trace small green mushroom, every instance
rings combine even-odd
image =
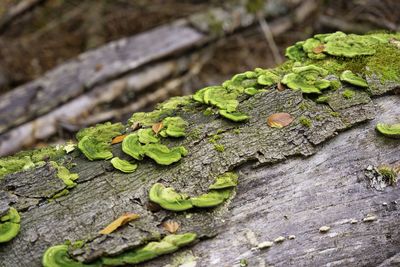
[[[79,175],[76,173],[71,173],[67,168],[63,166],[58,164],[57,162],[52,161],[50,162],[53,167],[57,169],[57,177],[62,180],[67,187],[67,188],[71,188],[76,186],[76,184],[77,183],[73,182],[79,178]]]
[[[164,129],[160,130],[160,135],[164,137],[170,136],[171,137],[182,137],[186,135],[185,130],[186,132],[187,122],[180,117],[167,117],[162,121]]]
[[[212,190],[209,192],[200,196],[191,198],[190,200],[193,206],[199,207],[202,208],[213,207],[218,205],[222,203],[228,198],[229,198],[231,190],[230,189],[227,189],[223,190]]]
[[[321,79],[329,73],[325,69],[318,67],[314,65],[306,65],[308,66],[297,67],[293,67],[292,73],[286,74],[283,78],[281,82],[286,85],[290,88],[294,90],[300,90],[304,93],[315,93],[320,94],[321,92],[320,90],[328,88],[330,85],[330,80]]]
[[[226,110],[220,110],[219,113],[222,116],[230,120],[235,122],[239,122],[244,121],[249,119],[249,116],[247,114],[239,112],[229,112]]]
[[[222,189],[226,188],[233,187],[237,186],[238,180],[238,176],[236,173],[232,172],[227,172],[217,177],[215,182],[211,185],[210,184],[209,189]]]
[[[91,136],[85,136],[78,142],[78,147],[88,159],[92,161],[94,160],[109,159],[113,157],[113,155],[108,145],[101,141]]]
[[[151,201],[158,204],[163,208],[168,210],[177,211],[183,211],[192,208],[192,204],[187,195],[177,193],[174,189],[170,187],[166,188],[163,184],[159,183],[155,183],[151,188],[149,192],[149,197]]]
[[[74,260],[69,257],[68,252],[68,246],[66,245],[57,245],[51,247],[47,249],[43,256],[42,261],[42,263],[43,267],[100,267],[101,265],[100,263],[86,264]]]
[[[171,149],[170,150],[167,146],[160,144],[148,144],[143,147],[144,151],[144,154],[148,157],[152,158],[157,163],[161,165],[169,165],[178,161],[182,158],[180,157],[187,155],[188,151],[183,147],[175,147]]]
[[[347,71],[342,72],[340,76],[340,80],[343,81],[344,81],[353,85],[361,87],[368,87],[368,84],[365,79],[362,78],[355,74],[351,71],[349,70],[345,70]]]
[[[13,239],[19,232],[20,228],[20,217],[18,212],[15,208],[11,207],[8,211],[8,213],[0,218],[0,243],[4,243],[9,241]]]
[[[395,138],[400,138],[400,123],[395,124],[391,124],[379,123],[376,126],[376,130],[380,133],[388,137]]]
[[[134,172],[137,168],[137,164],[133,164],[128,161],[119,158],[119,157],[115,157],[110,161],[114,168],[119,170],[122,172],[126,173],[130,173]]]
[[[139,136],[135,133],[131,134],[130,134],[123,139],[122,146],[122,151],[127,154],[138,160],[142,160],[144,155],[144,151],[143,147],[139,141]]]
[[[140,143],[145,144],[154,143],[158,143],[159,141],[159,140],[155,135],[154,130],[153,132],[152,128],[147,128],[143,129],[139,129],[137,133],[139,140]]]

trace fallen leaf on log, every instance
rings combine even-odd
[[[276,113],[274,114],[273,114],[267,118],[267,123],[270,127],[277,128],[282,128],[289,125],[294,119],[290,114],[286,113]]]
[[[116,230],[118,228],[126,224],[131,221],[139,218],[140,217],[138,214],[130,213],[126,213],[115,220],[102,230],[98,233],[103,234],[109,234]]]

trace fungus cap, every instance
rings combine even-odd
[[[353,72],[349,70],[346,70],[341,73],[340,78],[341,81],[344,81],[353,85],[361,87],[368,87],[368,84],[366,80],[353,73]]]
[[[78,147],[87,158],[92,161],[94,160],[109,159],[113,157],[113,156],[112,152],[108,149],[110,149],[104,142],[100,141],[95,138],[91,136],[87,135],[87,136],[82,137],[78,144]]]
[[[57,245],[51,247],[47,249],[43,256],[42,261],[43,266],[46,267],[100,267],[101,265],[100,263],[86,264],[74,260],[69,257],[68,252],[68,246],[66,245]]]
[[[226,188],[233,187],[237,186],[238,180],[238,176],[236,173],[232,172],[227,172],[223,174],[219,176],[218,176],[213,184],[209,186],[209,189],[222,189]]]
[[[143,147],[144,153],[147,156],[153,159],[157,164],[164,165],[169,165],[178,161],[182,158],[180,157],[187,155],[187,150],[183,147],[175,147],[171,149],[170,150],[167,146],[160,144],[147,144],[147,145]]]
[[[318,67],[314,65],[306,65],[308,66],[294,67],[292,69],[293,73],[286,74],[283,78],[281,82],[286,85],[290,88],[294,90],[300,90],[304,93],[315,93],[320,94],[321,92],[320,90],[328,88],[330,85],[330,81],[323,79],[328,73],[328,71],[322,68]]]
[[[144,150],[142,145],[140,144],[138,135],[136,133],[132,133],[132,134],[127,135],[122,142],[122,151],[125,153],[138,160],[142,160],[144,155]]]
[[[391,124],[379,123],[376,126],[376,130],[380,133],[386,136],[393,138],[400,138],[400,123],[395,124]]]
[[[168,136],[173,137],[182,137],[186,135],[185,131],[188,124],[187,122],[180,117],[167,117],[162,121],[164,128],[165,129],[161,130],[160,135],[164,137]]]
[[[133,164],[128,161],[119,158],[119,157],[115,157],[110,161],[114,168],[119,170],[122,172],[126,173],[130,173],[134,172],[137,168],[137,164]]]
[[[147,128],[143,129],[139,129],[137,133],[139,140],[140,143],[145,144],[154,143],[158,143],[159,141],[159,140],[156,136],[152,128]]]
[[[249,119],[249,116],[247,114],[239,112],[231,112],[231,113],[225,110],[220,110],[219,113],[222,116],[230,120],[235,122],[239,122],[244,121]]]
[[[188,197],[184,194],[178,194],[172,187],[166,188],[162,183],[155,183],[151,188],[149,192],[149,197],[151,201],[157,203],[163,208],[168,210],[177,211],[181,211],[186,210],[192,208],[192,205]]]
[[[191,198],[190,200],[193,206],[199,207],[202,208],[213,207],[218,205],[224,202],[230,196],[230,192],[229,188],[224,190],[212,190],[209,192],[200,196]]]

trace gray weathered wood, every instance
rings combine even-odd
[[[399,141],[386,139],[376,133],[373,127],[377,121],[391,122],[400,115],[400,98],[396,96],[385,96],[373,101],[362,91],[357,91],[354,98],[329,107],[303,98],[300,92],[290,90],[279,91],[274,90],[241,99],[240,109],[251,116],[250,122],[237,124],[223,120],[215,115],[205,116],[201,105],[193,103],[189,110],[176,112],[190,123],[188,136],[182,140],[166,141],[171,145],[183,144],[191,152],[180,163],[161,168],[148,160],[140,162],[138,170],[130,175],[113,171],[108,162],[88,162],[77,150],[65,160],[77,164],[70,170],[79,173],[78,186],[72,189],[68,195],[49,202],[47,198],[63,189],[50,164],[30,172],[7,175],[0,182],[0,187],[10,195],[13,205],[22,212],[21,233],[11,242],[0,246],[0,262],[5,266],[40,266],[40,258],[47,247],[69,240],[88,239],[86,246],[70,253],[79,260],[91,260],[103,255],[113,255],[165,234],[160,225],[166,218],[181,222],[180,232],[196,231],[201,239],[213,237],[175,255],[166,256],[148,263],[147,266],[160,266],[172,261],[194,259],[198,266],[231,266],[237,264],[239,259],[247,259],[254,266],[334,266],[374,266],[385,261],[395,261],[394,254],[399,253],[400,232],[398,203],[400,199],[399,186],[388,187],[383,193],[369,187],[363,173],[368,165],[400,164]],[[148,190],[154,182],[162,182],[190,195],[196,195],[206,191],[215,176],[229,170],[240,172],[239,185],[235,196],[218,208],[211,210],[194,210],[183,213],[176,213],[164,211],[151,212],[148,207]],[[97,232],[124,212],[135,212],[141,214],[141,219],[106,237]],[[266,126],[266,118],[271,114],[283,111],[291,113],[297,119],[289,126],[280,130]],[[274,239],[280,235],[286,236],[296,234],[296,240],[287,240],[282,244],[260,251],[250,249],[260,242]],[[217,141],[226,148],[223,152],[216,151],[208,139],[218,131],[221,138]],[[381,85],[379,80],[369,79],[371,88],[394,89],[400,84]],[[298,122],[301,115],[310,117],[313,125],[309,128]],[[379,219],[369,223],[360,222],[370,212]],[[332,229],[326,234],[319,233],[318,228],[328,224]],[[114,155],[123,156],[119,145],[114,145]],[[357,127],[335,137],[336,133],[360,123]],[[332,93],[340,96],[345,87]],[[348,222],[353,218],[359,221],[353,225]],[[339,113],[339,117],[332,114],[333,109]]]

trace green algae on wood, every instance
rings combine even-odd
[[[400,171],[387,165],[382,165],[377,168],[378,173],[382,176],[384,180],[386,180],[388,184],[393,186],[396,185],[397,181],[398,174]]]
[[[110,161],[114,168],[119,170],[122,172],[126,173],[130,173],[134,172],[137,168],[137,164],[133,164],[128,161],[119,158],[119,157],[115,157]]]
[[[342,96],[347,99],[351,99],[355,96],[355,92],[353,90],[347,89],[342,92]]]
[[[19,232],[20,228],[20,217],[18,212],[15,208],[11,207],[8,211],[8,213],[0,218],[0,243],[3,243],[11,241]]]
[[[166,188],[163,184],[159,183],[155,183],[151,188],[149,192],[149,197],[151,201],[158,204],[163,208],[168,210],[177,211],[183,211],[192,208],[192,204],[187,195],[183,194],[177,193],[173,188],[169,187]]]
[[[172,253],[176,251],[180,248],[188,245],[192,243],[196,240],[197,234],[195,233],[187,233],[183,234],[175,234],[169,235],[165,237],[160,241],[156,242],[150,242],[141,248],[137,248],[133,250],[129,250],[118,255],[117,256],[105,257],[102,258],[102,263],[107,266],[118,266],[130,264],[136,264],[144,262],[153,259],[162,255],[168,254]]]
[[[223,174],[219,176],[218,176],[213,184],[209,186],[209,189],[223,189],[237,186],[238,180],[238,176],[236,173],[232,172],[227,172]]]
[[[292,73],[286,74],[283,78],[281,82],[286,85],[290,88],[294,90],[300,90],[304,93],[315,93],[320,94],[322,89],[327,89],[330,85],[330,81],[322,78],[328,75],[328,71],[315,65],[306,65],[308,66],[293,67]]]
[[[90,264],[85,264],[74,260],[69,256],[68,251],[68,246],[66,245],[57,245],[51,247],[46,250],[42,258],[42,263],[43,267],[98,267],[103,266],[99,263],[101,262]]]
[[[400,138],[400,123],[393,124],[379,123],[376,126],[376,130],[383,135],[393,138]]]
[[[356,86],[363,87],[368,87],[368,84],[365,79],[362,78],[355,74],[351,71],[349,70],[347,70],[343,72],[342,73],[340,76],[340,80]]]

